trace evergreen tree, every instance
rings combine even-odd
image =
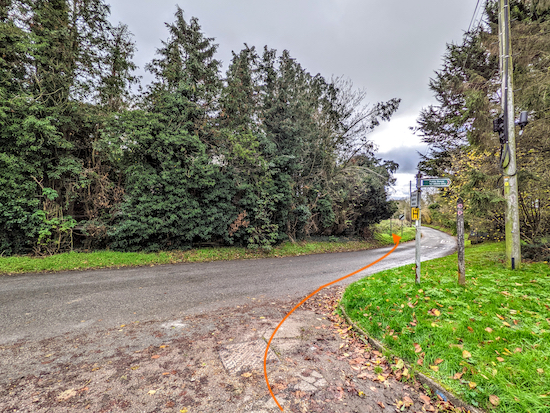
[[[442,68],[430,84],[439,104],[422,111],[418,124],[418,132],[433,151],[418,165],[425,173],[442,176],[449,175],[453,177],[451,190],[445,192],[439,203],[442,220],[453,212],[456,197],[461,196],[468,208],[466,224],[477,230],[490,232],[497,237],[502,236],[504,225],[503,181],[499,158],[500,144],[498,136],[492,129],[492,121],[500,114],[500,82],[498,36],[498,2],[490,1],[485,9],[486,23],[478,30],[466,34],[463,46],[449,45]],[[512,43],[514,52],[515,116],[522,110],[531,111],[532,119],[524,134],[517,139],[517,157],[522,237],[527,240],[533,240],[550,231],[550,204],[546,201],[550,192],[548,185],[548,159],[544,154],[549,149],[548,128],[545,113],[547,106],[546,90],[550,84],[547,72],[549,43],[546,34],[549,24],[549,7],[544,1],[511,1]]]
[[[199,241],[221,241],[227,238],[230,217],[237,216],[231,200],[235,190],[230,179],[223,174],[213,152],[215,134],[213,126],[216,119],[217,101],[220,90],[219,63],[214,57],[217,46],[204,36],[196,18],[187,23],[178,7],[175,23],[168,24],[170,37],[157,52],[159,56],[146,67],[157,77],[145,98],[145,111],[133,111],[123,114],[106,138],[122,160],[119,166],[124,176],[126,197],[120,208],[119,218],[111,234],[114,248],[131,250],[185,247]]]

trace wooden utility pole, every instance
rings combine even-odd
[[[510,7],[509,0],[499,0],[499,28],[500,62],[502,77],[502,107],[504,115],[504,137],[502,163],[504,171],[504,194],[506,202],[505,219],[506,255],[508,268],[519,268],[521,261],[520,234],[517,173],[516,162],[515,121],[513,91],[513,71],[510,32]]]

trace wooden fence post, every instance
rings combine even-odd
[[[458,280],[458,284],[464,286],[465,284],[465,256],[464,233],[464,225],[463,204],[463,200],[460,198],[458,198],[457,203],[457,229],[458,263],[458,269],[459,275]]]

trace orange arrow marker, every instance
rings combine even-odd
[[[288,317],[298,308],[306,301],[313,296],[323,289],[331,285],[343,280],[356,274],[364,270],[381,261],[386,258],[395,251],[399,244],[401,237],[395,234],[392,234],[393,240],[395,245],[390,251],[380,258],[366,266],[347,275],[322,286],[306,297],[289,312],[278,325],[275,329],[270,338],[264,355],[264,373],[267,385],[268,388],[272,397],[282,412],[284,410],[277,400],[273,392],[269,383],[267,372],[267,367],[266,367],[268,351],[271,343],[277,331]]]

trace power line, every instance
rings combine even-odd
[[[476,6],[471,20],[468,28],[467,33],[469,33],[471,29],[473,23],[475,19],[479,5],[481,0],[478,0]]]

